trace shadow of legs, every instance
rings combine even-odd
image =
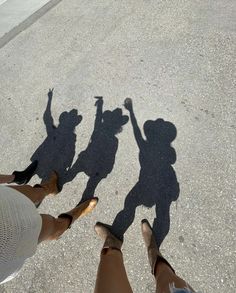
[[[141,203],[138,191],[136,185],[129,193],[126,198],[125,201],[123,210],[120,211],[116,216],[116,217],[113,222],[112,227],[114,231],[118,237],[123,238],[124,234],[131,224],[133,223],[135,215],[135,211],[138,206],[142,204]]]
[[[69,170],[64,172],[65,173],[61,176],[62,178],[61,180],[63,185],[74,180],[78,173],[82,172],[83,170],[80,165],[78,159]]]
[[[156,205],[156,217],[153,222],[153,229],[155,236],[157,245],[159,248],[161,244],[168,233],[170,228],[170,206],[171,202],[168,202],[164,200],[163,201],[158,203],[158,205]]]
[[[81,202],[94,197],[95,190],[97,186],[99,183],[103,178],[100,177],[95,175],[95,176],[90,177],[88,181],[85,189],[82,196]]]

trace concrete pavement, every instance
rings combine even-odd
[[[112,110],[123,105],[124,98],[129,97],[133,99],[135,115],[142,130],[145,120],[161,118],[172,122],[177,129],[177,136],[173,143],[177,156],[174,166],[180,187],[179,199],[172,203],[170,210],[170,230],[162,245],[162,251],[179,275],[186,279],[197,290],[205,292],[234,293],[235,281],[235,115],[235,1],[180,1],[99,1],[63,0],[0,50],[0,124],[2,162],[1,173],[7,173],[18,168],[24,168],[29,162],[32,155],[47,137],[42,117],[46,107],[48,88],[54,87],[52,112],[56,125],[61,112],[76,109],[83,118],[75,132],[77,136],[75,160],[80,152],[86,149],[93,130],[96,110],[94,96],[104,96],[104,109]],[[79,292],[86,293],[93,292],[100,250],[102,244],[93,231],[93,225],[98,220],[111,224],[118,212],[122,209],[126,196],[138,180],[140,167],[137,146],[130,121],[118,135],[119,145],[112,172],[100,182],[95,193],[100,199],[98,206],[92,214],[78,222],[58,241],[40,245],[35,256],[28,260],[17,278],[0,287],[0,292],[10,293],[41,292]],[[155,216],[155,207],[138,206],[133,224],[126,231],[123,251],[127,273],[134,291],[138,293],[155,292],[155,284],[150,272],[145,249],[140,232],[140,220],[145,217],[152,222]],[[69,209],[80,200],[88,179],[84,173],[80,173],[73,181],[65,185],[62,192],[54,198],[47,198],[40,207],[39,212],[56,215]],[[37,177],[31,183],[38,182]],[[124,107],[123,114],[128,114]]]
[[[24,30],[28,27],[40,17],[43,15],[50,9],[60,2],[60,0],[28,0],[21,2],[14,0],[1,0],[0,3],[0,48],[3,46],[18,34]]]

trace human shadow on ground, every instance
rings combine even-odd
[[[122,126],[128,122],[129,118],[127,115],[122,115],[122,109],[118,108],[112,111],[108,110],[103,112],[103,97],[95,97],[96,100],[95,105],[97,107],[93,133],[92,134],[88,145],[86,149],[80,153],[77,159],[71,168],[68,170],[65,182],[72,181],[78,173],[83,172],[89,177],[86,188],[83,193],[81,201],[92,198],[94,196],[95,190],[100,181],[108,176],[112,170],[115,162],[115,158],[118,147],[118,138],[115,136],[122,131]]]
[[[149,120],[145,122],[143,127],[146,139],[143,138],[135,117],[131,99],[125,99],[125,108],[130,112],[130,116],[134,134],[139,150],[139,159],[141,168],[138,181],[126,197],[123,210],[118,213],[115,218],[112,225],[112,229],[118,237],[123,238],[123,236],[126,231],[133,222],[135,215],[135,211],[138,206],[142,205],[148,208],[155,206],[156,212],[156,217],[153,222],[153,227],[156,237],[156,241],[159,247],[167,234],[168,234],[170,226],[170,208],[171,202],[177,200],[180,191],[175,172],[172,166],[176,161],[176,154],[174,149],[171,145],[171,143],[176,137],[177,133],[177,129],[172,123],[159,118],[155,121]]]
[[[59,118],[59,125],[55,127],[51,111],[51,107],[53,94],[53,89],[48,91],[48,100],[45,112],[44,111],[43,119],[46,127],[47,137],[34,153],[31,158],[32,162],[38,159],[38,165],[37,169],[35,173],[43,180],[48,179],[54,169],[59,175],[59,185],[60,189],[62,189],[67,171],[71,166],[74,158],[75,153],[75,149],[76,137],[75,130],[76,128],[82,120],[82,116],[77,114],[79,113],[75,108],[68,112],[66,111],[62,112]]]

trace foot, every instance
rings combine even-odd
[[[123,241],[116,237],[111,231],[111,226],[104,224],[98,221],[94,227],[94,228],[97,234],[104,242],[103,248],[116,248],[120,250],[122,246],[123,242]]]
[[[160,263],[164,263],[169,266],[172,270],[174,273],[174,271],[170,264],[164,259],[159,250],[155,240],[155,236],[153,231],[148,221],[149,220],[143,219],[141,222],[141,228],[142,234],[148,254],[148,257],[152,272],[152,274],[154,274],[158,264]]]
[[[14,171],[12,174],[15,176],[13,182],[18,184],[20,185],[27,184],[33,176],[38,164],[38,162],[37,160],[33,162],[23,171]]]
[[[47,195],[55,195],[59,193],[58,179],[58,175],[57,172],[53,171],[51,175],[51,176],[48,181],[44,182],[42,180],[42,184],[41,182],[40,187],[44,188],[45,191]]]
[[[92,211],[96,206],[98,201],[98,198],[94,197],[94,198],[87,200],[79,204],[73,209],[68,212],[62,214],[57,217],[60,218],[68,218],[70,221],[69,227],[68,227],[69,229],[74,222],[75,221],[81,217],[86,215]]]
[[[98,198],[96,197],[93,198],[88,200],[87,200],[78,204],[75,208],[76,218],[78,215],[78,219],[79,218],[86,215],[92,211],[96,206],[98,202]]]

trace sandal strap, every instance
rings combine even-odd
[[[160,255],[158,255],[156,259],[155,263],[152,269],[152,274],[155,275],[155,273],[156,267],[158,263],[164,263],[169,266],[169,267],[173,272],[175,275],[175,271],[168,261],[163,257]]]
[[[122,255],[122,253],[121,249],[120,249],[116,247],[114,247],[106,246],[102,248],[101,255],[106,255],[109,250],[114,250],[119,251]]]
[[[71,214],[64,213],[62,214],[61,214],[57,217],[60,218],[66,218],[70,220],[70,221],[69,225],[67,229],[70,229],[72,225],[73,221],[73,216],[69,215]]]

